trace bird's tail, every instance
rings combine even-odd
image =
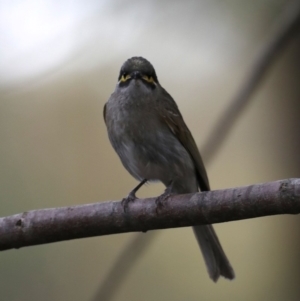
[[[205,225],[199,226],[192,227],[203,255],[207,270],[211,279],[216,282],[220,276],[220,275],[226,278],[230,279],[234,279],[235,275],[232,267],[224,252],[216,234],[212,226],[213,225]]]

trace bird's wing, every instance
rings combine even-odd
[[[166,123],[170,130],[181,143],[190,155],[195,165],[196,169],[198,183],[201,191],[206,191],[210,190],[209,182],[205,168],[200,154],[197,146],[187,126],[184,121],[180,112],[175,102],[171,96],[162,88],[163,92],[163,96],[158,101],[158,111],[160,115],[163,122]]]
[[[103,110],[103,117],[106,124],[106,105],[105,103]]]

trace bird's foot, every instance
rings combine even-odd
[[[135,194],[147,181],[147,179],[143,179],[128,195],[127,197],[122,199],[121,204],[125,213],[126,211],[127,213],[128,209],[129,203],[135,201],[133,200],[137,199],[137,198]]]
[[[169,193],[171,192],[165,191],[162,195],[158,196],[155,201],[156,205],[156,213],[164,207],[164,204],[163,203],[173,194]]]
[[[125,213],[126,212],[128,211],[129,204],[130,202],[134,202],[137,198],[135,194],[135,191],[131,191],[128,195],[127,197],[122,199],[121,204]]]

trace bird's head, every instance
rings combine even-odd
[[[121,89],[127,87],[133,82],[139,81],[142,84],[148,87],[148,88],[155,89],[158,83],[158,81],[155,70],[151,63],[142,57],[133,57],[129,59],[122,65],[118,79],[118,85]]]

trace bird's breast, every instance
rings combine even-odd
[[[189,173],[194,173],[194,166],[190,156],[183,146],[170,130],[160,117],[158,111],[152,106],[141,102],[133,104],[129,102],[124,101],[121,103],[108,103],[106,114],[106,118],[109,136],[111,143],[118,154],[125,168],[136,178],[140,180],[145,178],[149,180],[159,180],[166,184],[171,180],[174,175],[183,176]]]

